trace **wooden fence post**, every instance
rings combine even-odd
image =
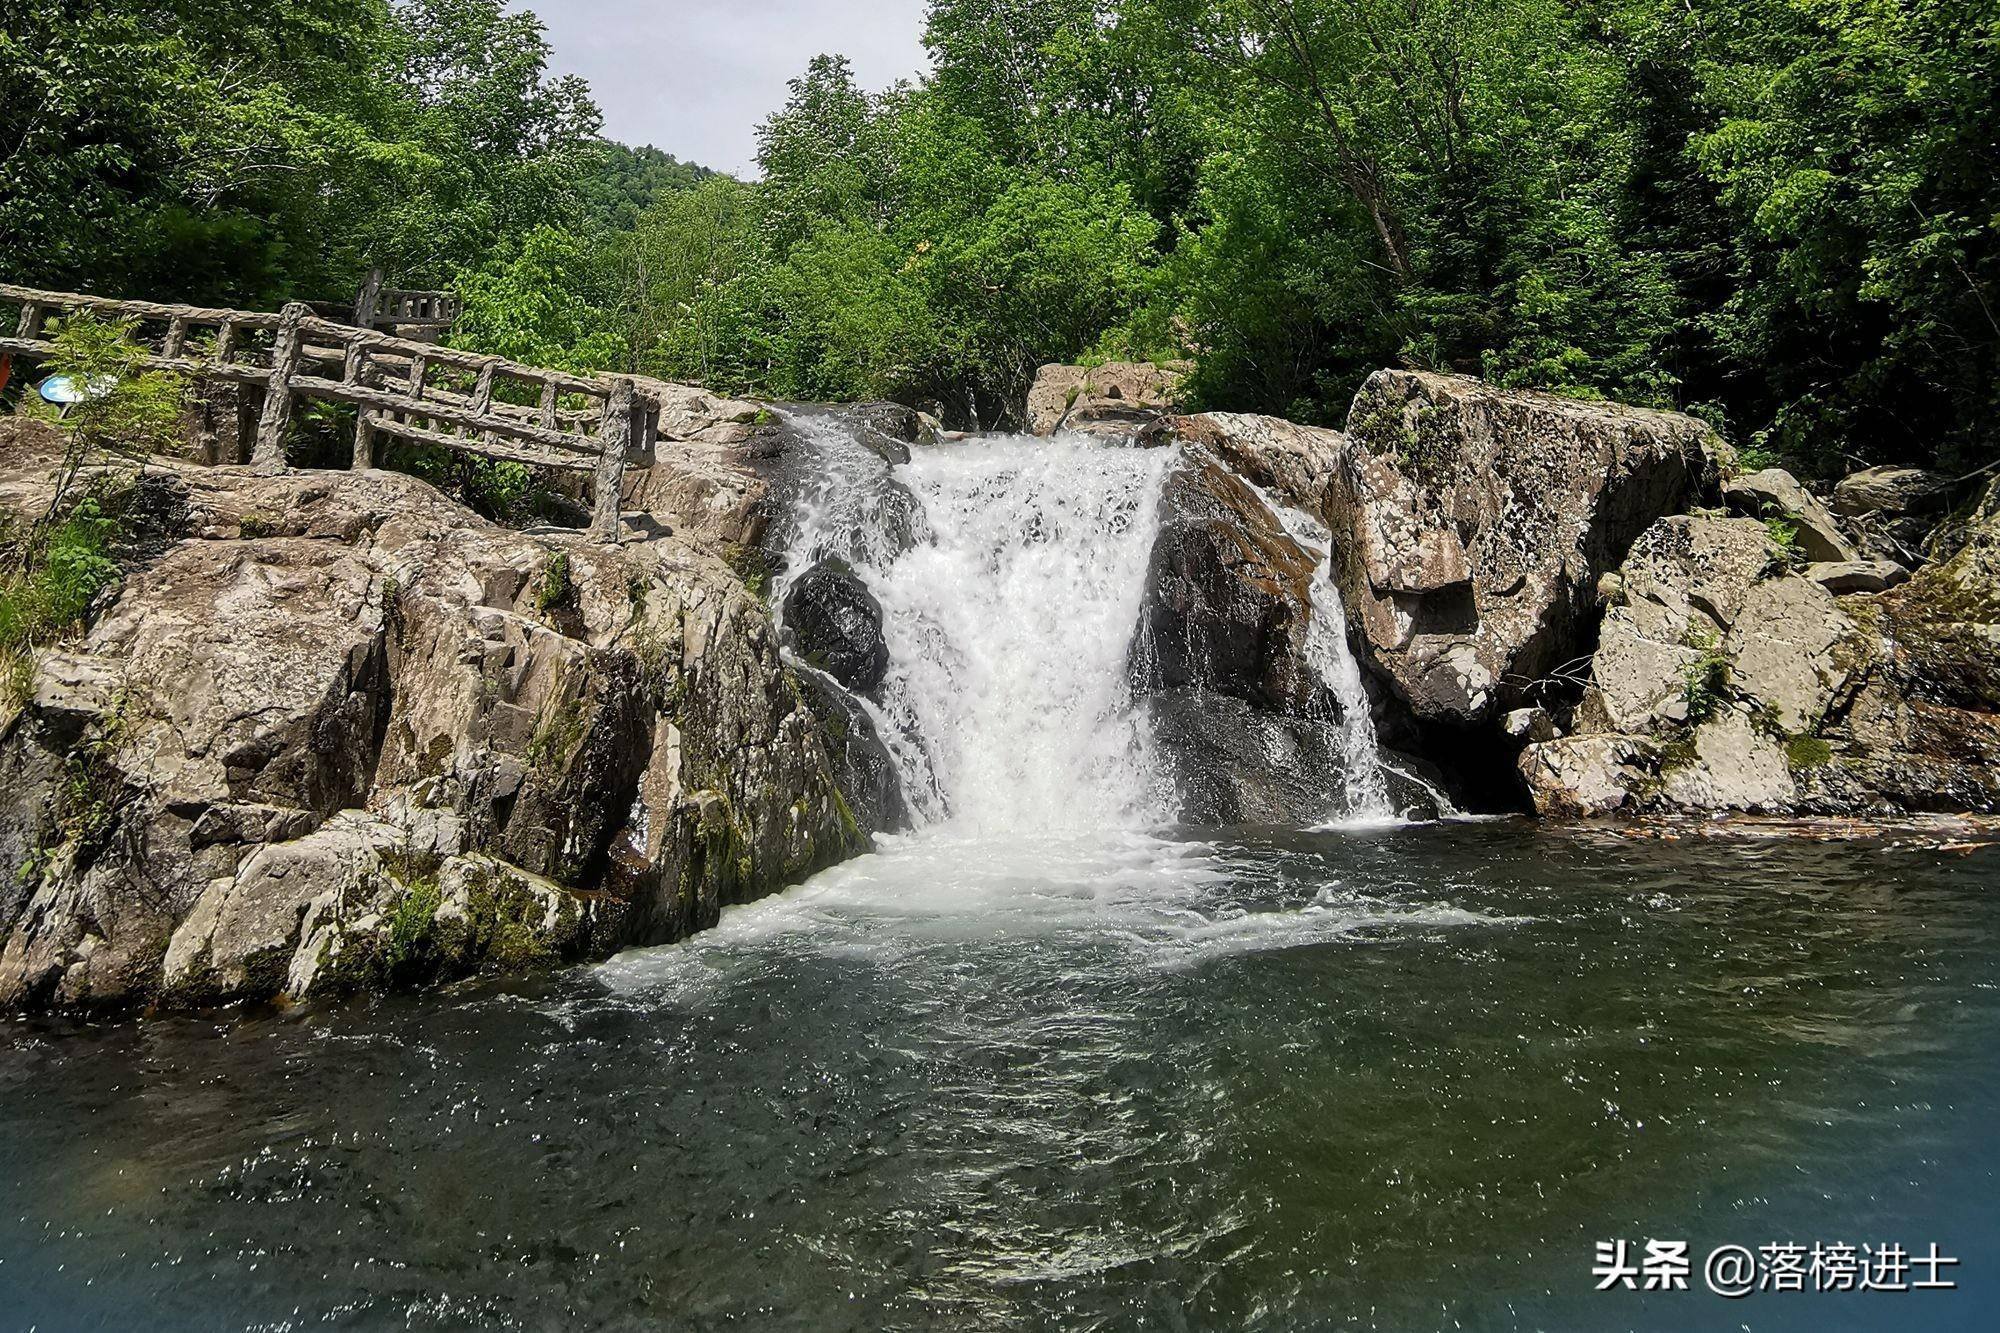
[[[369,270],[357,295],[353,321],[356,326],[365,329],[375,328],[378,299],[384,280],[383,269],[376,267]]]
[[[628,377],[613,380],[600,427],[600,452],[593,483],[594,516],[591,531],[596,540],[611,544],[619,542],[622,499],[622,485],[626,460],[634,447],[637,417],[635,410],[636,385]]]
[[[371,409],[365,406],[357,406],[355,418],[355,429],[351,466],[356,472],[373,468],[374,439],[375,433]],[[346,347],[343,365],[343,382],[359,386],[366,379],[367,351],[365,343],[357,338]]]
[[[272,375],[267,388],[252,460],[257,470],[274,473],[285,469],[284,438],[292,414],[293,396],[291,381],[298,371],[303,350],[302,322],[310,315],[309,307],[300,303],[287,304],[282,312],[273,349]]]

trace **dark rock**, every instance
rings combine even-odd
[[[858,429],[867,431],[899,446],[917,445],[935,442],[937,431],[935,421],[913,407],[892,402],[870,402],[844,405],[833,410],[838,417]],[[892,462],[907,462],[909,457],[908,448],[887,450],[884,455]]]
[[[1311,617],[1311,584],[1319,559],[1292,539],[1255,492],[1213,460],[1196,457],[1169,475],[1162,501],[1162,520],[1149,571],[1139,651],[1135,656],[1135,687],[1144,694],[1191,689],[1237,697],[1268,711],[1300,715],[1325,702],[1326,691],[1303,656]]]
[[[784,626],[798,653],[810,664],[825,671],[847,688],[864,694],[879,685],[888,667],[888,651],[883,635],[883,609],[856,574],[842,561],[823,561],[799,577],[787,590],[783,608]]]
[[[1308,827],[1338,819],[1345,814],[1344,794],[1348,773],[1337,722],[1267,712],[1231,696],[1181,692],[1153,697],[1147,704],[1154,740],[1163,755],[1178,802],[1178,822],[1191,827],[1272,826]],[[1447,780],[1435,767],[1412,756],[1385,750],[1380,759],[1392,806],[1405,818],[1435,819],[1443,812]]]
[[[805,667],[797,675],[808,708],[818,720],[836,780],[860,829],[869,832],[898,832],[910,827],[911,821],[897,769],[867,710],[831,676]]]

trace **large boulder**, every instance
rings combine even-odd
[[[1027,427],[1032,434],[1047,436],[1066,430],[1127,435],[1178,409],[1186,378],[1193,367],[1185,363],[1163,364],[1114,362],[1092,367],[1056,364],[1041,367],[1030,391],[1027,407]]]
[[[1315,583],[1324,555],[1302,540],[1313,520],[1300,513],[1289,528],[1274,501],[1198,447],[1167,478],[1132,667],[1132,688],[1147,704],[1153,737],[1179,802],[1178,817],[1188,825],[1313,824],[1342,813],[1350,781],[1346,707],[1327,678],[1322,635],[1344,633],[1338,614],[1316,604]],[[1420,792],[1405,789],[1404,807],[1436,809]]]
[[[1303,713],[1322,701],[1326,689],[1307,663],[1306,649],[1312,616],[1312,581],[1320,559],[1290,536],[1276,514],[1245,482],[1213,459],[1195,454],[1169,474],[1162,497],[1160,530],[1152,554],[1135,664],[1135,684],[1144,693],[1192,691],[1230,696],[1269,711]]]
[[[793,581],[786,592],[783,605],[784,627],[802,659],[827,673],[845,687],[861,694],[875,690],[885,676],[890,659],[883,632],[883,608],[852,568],[837,559],[820,562]]]
[[[1621,575],[1573,734],[1528,745],[1519,766],[1539,809],[1549,814],[1890,814],[2000,811],[2000,483],[1968,519],[1969,539],[1953,558],[1883,592],[1843,595],[1757,550],[1758,521],[1669,518],[1642,537]]]
[[[1341,589],[1369,662],[1423,723],[1484,729],[1527,701],[1531,686],[1588,649],[1598,622],[1597,582],[1621,564],[1635,539],[1657,519],[1680,511],[1714,487],[1727,450],[1701,422],[1680,415],[1494,388],[1475,379],[1405,371],[1383,371],[1369,378],[1350,409],[1344,465],[1332,479],[1324,504],[1341,556]]]
[[[1660,725],[1687,722],[1686,679],[1708,653],[1718,649],[1757,583],[1782,559],[1762,524],[1749,520],[1674,515],[1652,526],[1636,543],[1614,582],[1614,601],[1604,616],[1589,689],[1579,713],[1597,730],[1643,734]]]
[[[181,529],[159,549],[129,550],[126,579],[72,651],[42,653],[20,703],[0,717],[0,770],[12,787],[0,827],[0,1009],[199,1004],[296,997],[329,987],[415,985],[481,970],[512,971],[669,939],[713,921],[723,905],[780,890],[865,845],[821,723],[781,661],[768,607],[717,550],[670,536],[608,548],[571,533],[514,533],[483,522],[416,479],[390,472],[255,474],[153,462],[143,485],[173,490]],[[18,435],[0,442],[0,500],[23,515],[47,502],[44,462]],[[325,971],[333,957],[374,962]]]

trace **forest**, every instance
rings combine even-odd
[[[349,295],[370,265],[403,286],[450,285],[466,299],[460,344],[558,368],[632,371],[773,399],[897,398],[969,427],[1015,424],[1036,366],[1054,360],[1191,358],[1200,405],[1337,423],[1368,372],[1399,364],[1697,413],[1746,449],[1821,476],[1888,461],[1975,470],[1995,458],[2000,370],[2000,0],[933,0],[927,18],[928,75],[876,93],[836,53],[813,60],[759,132],[759,180],[742,180],[608,141],[587,85],[556,75],[541,23],[495,0],[14,0],[0,34],[0,274],[41,287],[263,307]]]

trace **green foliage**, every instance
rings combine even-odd
[[[18,705],[32,686],[32,661],[35,650],[62,640],[81,627],[85,614],[100,592],[120,579],[120,568],[110,552],[119,527],[96,497],[85,497],[43,536],[32,551],[21,553],[0,585],[0,674],[6,702]]]
[[[769,587],[771,572],[769,563],[762,550],[752,545],[728,543],[724,551],[725,558],[742,580],[747,590],[754,596],[762,598]]]
[[[50,323],[53,351],[43,367],[50,374],[66,377],[85,394],[61,419],[70,441],[67,451],[78,465],[104,453],[134,457],[179,452],[183,441],[183,415],[186,405],[186,382],[181,376],[144,367],[146,352],[136,343],[132,321],[109,321],[79,313]]]
[[[408,978],[429,969],[433,953],[437,911],[443,902],[437,872],[433,869],[399,881],[404,889],[387,914],[387,935],[382,945],[380,960],[381,967],[391,981]]]
[[[30,0],[1,42],[0,157],[0,243],[29,281],[253,302],[342,295],[371,261],[409,285],[456,283],[468,302],[460,343],[555,367],[636,371],[764,397],[900,397],[966,426],[1013,424],[1038,363],[1109,356],[1193,356],[1202,404],[1339,424],[1366,373],[1396,363],[1478,374],[1502,383],[1690,410],[1745,444],[1744,467],[1782,461],[1809,475],[1902,461],[1969,470],[1992,460],[2000,408],[1999,0],[929,0],[927,76],[876,94],[836,55],[813,60],[759,135],[761,181],[740,182],[603,141],[585,88],[550,76],[542,26],[496,0],[224,0],[206,7],[111,0],[80,16],[53,0]]]
[[[1799,523],[1787,517],[1770,516],[1762,520],[1770,543],[1787,565],[1798,566],[1804,564],[1804,554],[1799,542]]]
[[[270,308],[289,298],[348,298],[370,264],[380,264],[406,286],[442,284],[507,238],[576,213],[578,180],[590,170],[600,117],[580,80],[547,78],[548,47],[539,21],[496,0],[169,0],[108,0],[85,8],[55,0],[20,0],[0,29],[0,240],[12,276],[36,285]]]
[[[543,614],[574,608],[577,601],[577,592],[572,582],[569,555],[565,552],[558,552],[546,563],[538,583],[535,599],[536,609]]]
[[[502,244],[487,264],[460,274],[456,287],[464,306],[452,340],[459,347],[505,357],[517,362],[586,374],[599,369],[629,369],[627,350],[606,304],[615,299],[613,278],[605,257],[578,234],[544,225]]]
[[[1711,632],[1689,636],[1688,646],[1696,651],[1697,657],[1685,666],[1683,699],[1688,727],[1696,727],[1714,717],[1725,702],[1731,674],[1731,662],[1724,650],[1719,636]]]
[[[1823,739],[1809,734],[1791,737],[1786,744],[1787,761],[1792,769],[1806,771],[1828,766],[1833,762],[1834,756],[1830,745]]]

